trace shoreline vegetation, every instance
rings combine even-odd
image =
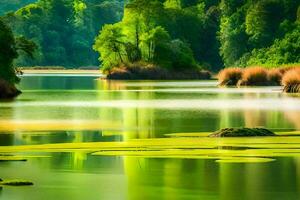
[[[0,50],[0,99],[12,99],[16,97],[21,94],[21,91],[17,89],[15,85],[20,82],[20,78],[17,76],[19,72],[14,64],[14,60],[17,59],[22,52],[28,56],[28,57],[33,58],[33,54],[37,48],[36,44],[22,36],[16,37],[13,33],[10,27],[0,19],[0,45],[1,49]]]
[[[294,66],[291,66],[274,68],[270,68],[270,69],[258,66],[243,68],[234,67],[230,68],[226,68],[220,71],[217,77],[218,77],[219,86],[227,87],[234,86],[238,87],[251,86],[282,86],[284,87],[283,91],[287,93],[300,93],[300,68],[299,64]]]
[[[191,69],[182,69],[180,70],[168,69],[150,64],[142,63],[135,63],[131,64],[121,64],[120,66],[112,68],[112,69],[106,72],[106,79],[111,80],[210,80],[212,77],[212,73],[207,70],[203,70],[195,68]]]

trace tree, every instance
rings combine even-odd
[[[100,53],[100,60],[102,64],[104,70],[108,70],[112,67],[116,66],[126,61],[124,58],[125,53],[125,43],[123,40],[125,36],[122,32],[121,24],[115,24],[113,25],[106,25],[102,28],[101,33],[98,37],[97,36],[96,42],[93,48]]]
[[[31,57],[32,57],[34,52],[36,48],[36,45],[32,42],[28,40],[23,37],[15,38],[10,27],[5,24],[1,18],[0,21],[0,47],[1,45],[0,52],[0,78],[5,80],[11,84],[14,84],[19,82],[19,78],[18,78],[16,73],[16,69],[13,63],[14,60],[19,57],[19,52],[22,51],[24,52]]]

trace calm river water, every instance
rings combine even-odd
[[[171,133],[193,133],[212,132],[221,128],[232,127],[265,127],[275,131],[300,131],[300,97],[282,94],[280,87],[241,88],[218,88],[215,81],[110,81],[98,80],[92,76],[64,75],[59,76],[45,75],[28,75],[23,78],[20,88],[25,92],[13,102],[0,102],[0,146],[8,146],[91,142],[128,141],[134,139],[164,138]],[[0,199],[7,200],[147,200],[192,200],[196,199],[211,200],[267,200],[300,199],[300,155],[282,156],[272,162],[260,163],[219,163],[211,159],[160,158],[121,156],[96,156],[80,151],[66,152],[44,152],[41,157],[31,158],[26,162],[0,162],[0,179],[23,179],[33,181],[35,185],[31,187],[4,187],[0,192]],[[296,143],[295,149],[300,149],[300,144]],[[39,154],[34,151],[31,155]]]

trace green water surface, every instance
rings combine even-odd
[[[6,146],[98,142],[109,142],[120,141],[125,143],[133,140],[167,138],[166,134],[189,133],[189,138],[194,132],[196,136],[228,127],[264,127],[277,132],[292,132],[300,130],[300,97],[283,94],[280,87],[234,88],[218,88],[216,81],[111,81],[99,80],[93,76],[63,75],[59,76],[47,75],[28,75],[23,78],[20,87],[24,93],[14,101],[0,102],[0,146]],[[122,156],[122,152],[115,156],[93,155],[92,151],[87,152],[74,150],[70,151],[55,152],[45,151],[41,152],[9,153],[15,155],[38,155],[43,157],[31,158],[26,162],[0,162],[0,178],[5,179],[21,178],[33,181],[35,186],[27,187],[4,187],[0,192],[0,200],[117,200],[183,200],[188,199],[219,200],[264,200],[283,199],[292,200],[300,199],[300,152],[290,155],[277,157],[271,162],[217,162],[213,159],[176,157]],[[285,146],[284,150],[300,150],[300,138],[294,136],[293,147]],[[175,143],[174,148],[180,149]],[[263,140],[254,144],[259,145]],[[272,148],[267,146],[262,149]]]

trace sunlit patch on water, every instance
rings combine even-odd
[[[243,99],[219,100],[215,99],[181,100],[158,100],[160,99],[152,100],[122,100],[100,101],[50,101],[44,102],[40,101],[32,102],[23,102],[0,104],[0,108],[11,107],[43,107],[74,107],[81,108],[79,107],[92,108],[141,108],[164,109],[188,109],[186,110],[205,109],[215,110],[224,109],[248,109],[271,110],[285,110],[300,111],[300,99],[295,98],[277,99],[264,99]]]
[[[0,120],[0,132],[27,131],[25,132],[32,131],[63,131],[67,130],[69,131],[92,130],[104,130],[102,129],[118,130],[122,129],[122,127],[120,123],[116,122],[102,121],[92,120]]]

